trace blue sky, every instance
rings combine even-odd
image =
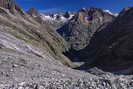
[[[35,8],[43,12],[47,13],[52,12],[56,12],[71,11],[76,11],[80,9],[81,8],[85,8],[94,7],[98,8],[107,9],[115,13],[117,13],[121,11],[123,7],[124,8],[125,8],[129,6],[133,6],[133,0],[16,0],[16,1],[20,6],[26,10],[30,8]]]

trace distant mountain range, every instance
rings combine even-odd
[[[46,13],[42,13],[38,11],[34,8],[30,8],[27,12],[29,14],[34,17],[38,17],[39,16],[45,21],[53,21],[62,22],[66,22],[73,18],[76,13],[77,12],[73,13],[75,12],[69,12],[69,11],[65,13],[56,13],[50,14]],[[119,15],[116,13],[112,13],[111,11],[107,10],[103,10],[103,12],[107,13],[113,16],[117,17]],[[84,9],[88,9],[86,8],[81,8]]]

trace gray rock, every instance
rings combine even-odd
[[[130,8],[124,9],[112,24],[109,25],[105,28],[99,32],[96,33],[91,41],[91,44],[83,50],[79,52],[82,54],[87,54],[89,55],[84,57],[86,57],[86,62],[88,59],[88,64],[91,59],[95,65],[96,64],[97,64],[99,68],[103,69],[105,71],[109,71],[118,74],[132,74],[133,72],[133,68],[132,63],[133,65],[132,57],[133,59],[132,51],[133,53],[132,48],[133,44],[132,25],[133,24],[132,21],[133,17],[132,16],[133,12],[133,8],[132,7]]]
[[[78,12],[76,14],[73,18],[74,19],[72,19],[62,27],[56,31],[59,32],[66,40],[71,46],[71,48],[77,51],[82,49],[86,47],[90,42],[90,40],[95,32],[98,31],[100,31],[101,27],[106,26],[105,24],[107,24],[113,21],[115,17],[107,13],[100,9],[96,8],[84,8],[86,9],[82,9]]]

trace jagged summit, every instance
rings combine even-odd
[[[133,7],[128,8],[124,9],[123,10],[115,20],[105,28],[101,30],[102,31],[96,33],[91,40],[90,46],[89,44],[86,48],[85,48],[79,52],[82,56],[83,57],[85,57],[89,64],[90,61],[97,64],[97,66],[105,71],[114,72],[112,73],[121,74],[132,74],[133,72],[133,53],[132,55],[133,49],[133,29],[132,31],[133,25],[133,15],[132,17],[133,11]],[[85,56],[84,54],[89,54]]]
[[[15,1],[16,0],[0,0],[0,7],[7,9],[12,13],[14,14],[18,12],[22,14],[24,14],[23,10],[19,7],[20,6],[16,4]]]
[[[116,17],[120,14],[116,13],[113,13],[109,10],[103,10],[104,12],[109,13],[109,14],[114,16]]]
[[[88,12],[86,11],[91,12],[92,12],[92,13],[96,11],[104,12],[116,17],[118,16],[118,13],[113,13],[109,10],[104,10],[99,8],[95,8],[93,7],[91,8],[82,8],[78,11],[81,12]]]
[[[65,13],[44,13],[40,12],[34,8],[31,8],[26,12],[40,23],[46,23],[52,26],[53,26],[53,27],[55,30],[59,28],[63,25],[65,24],[63,23],[67,23],[70,19],[72,19],[74,15],[75,14],[67,12]]]
[[[16,8],[16,4],[15,4],[14,0],[0,0],[0,7],[5,8],[11,10],[15,8]]]
[[[34,17],[40,16],[40,14],[37,9],[33,8],[30,8],[27,12],[28,14]]]
[[[14,1],[12,0],[0,0],[0,7],[7,8],[8,9],[12,7],[12,4],[14,4]]]
[[[72,49],[76,50],[80,50],[87,46],[88,45],[91,38],[96,31],[100,30],[100,28],[101,26],[109,23],[113,21],[115,17],[114,16],[109,14],[109,13],[104,12],[102,9],[94,8],[82,8],[84,9],[79,10],[69,22],[64,25],[64,26],[57,30],[68,42],[71,45]]]

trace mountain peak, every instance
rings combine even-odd
[[[27,12],[28,14],[34,17],[39,16],[40,15],[38,11],[34,8],[30,8]]]
[[[118,16],[118,13],[113,13],[109,10],[104,10],[104,12],[108,12],[107,13],[116,17]]]
[[[0,0],[0,7],[2,7],[8,9],[9,9],[13,6],[14,2],[13,0]]]
[[[7,9],[12,13],[14,14],[18,12],[22,14],[24,14],[24,11],[19,7],[20,6],[16,4],[15,1],[16,0],[0,0],[0,7]]]

